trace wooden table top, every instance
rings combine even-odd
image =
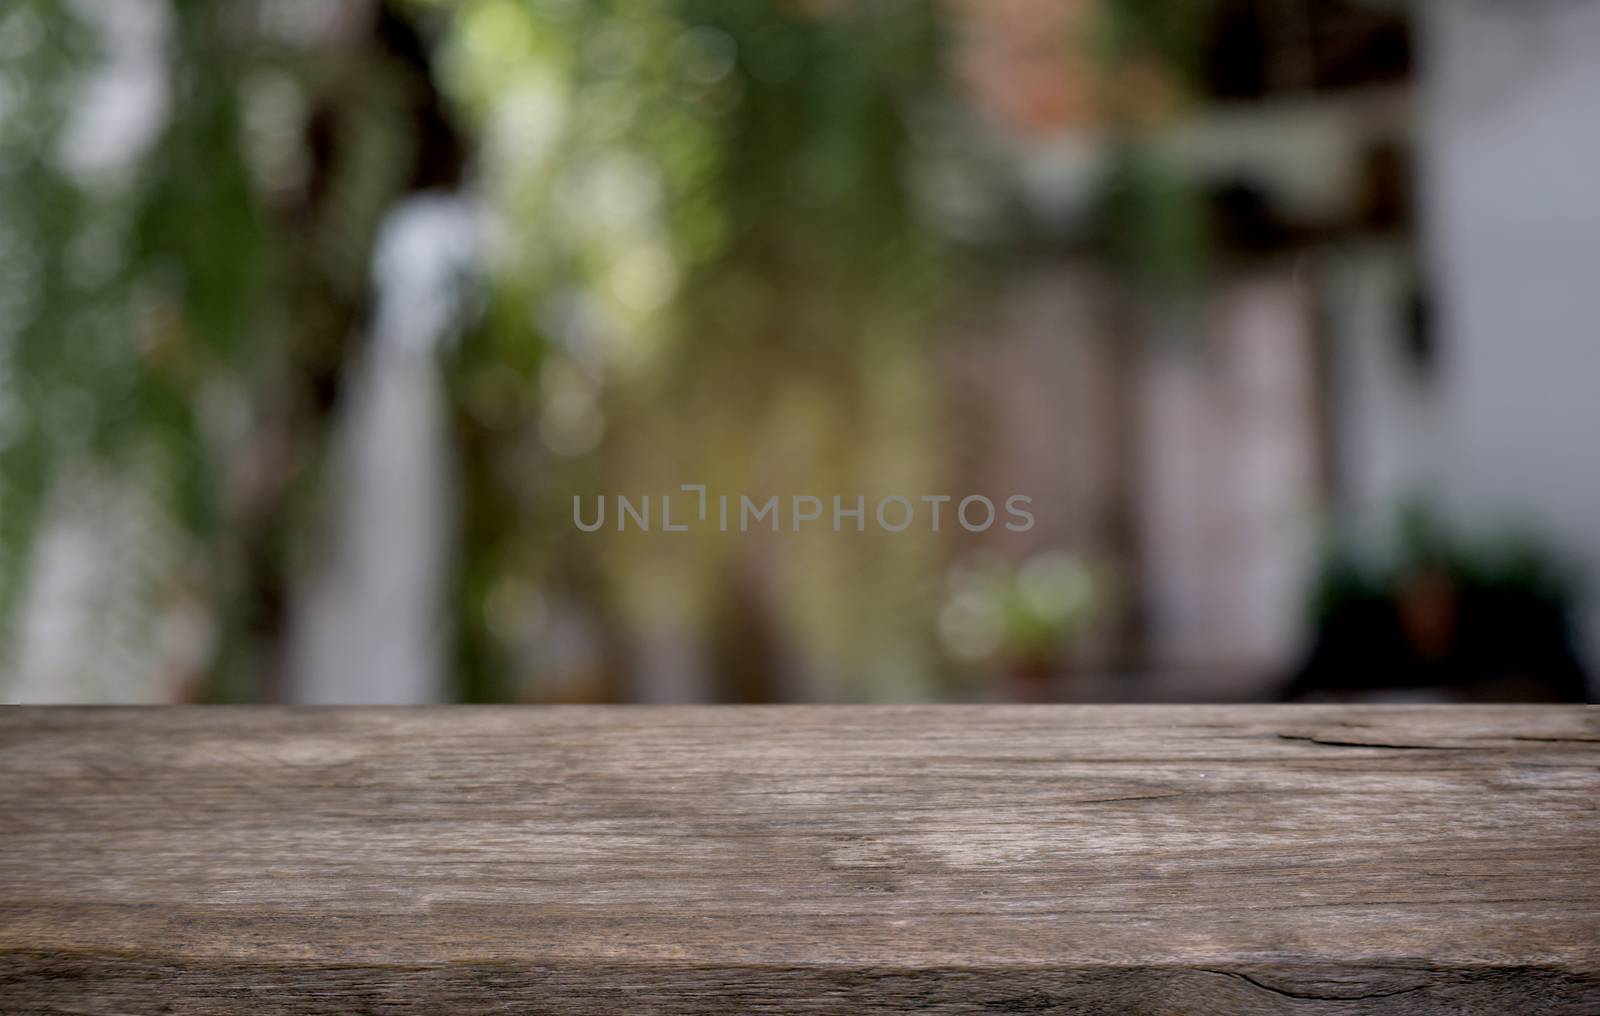
[[[793,707],[309,709],[305,708],[0,709],[0,1013],[1112,1013],[1600,1013],[1600,710],[1577,707]]]

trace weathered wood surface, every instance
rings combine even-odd
[[[1600,1013],[1600,712],[1581,708],[1095,707],[355,709],[0,710],[0,1013],[1107,1013]]]

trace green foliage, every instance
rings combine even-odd
[[[494,209],[508,225],[488,319],[453,363],[467,476],[462,667],[470,697],[520,694],[504,682],[519,633],[518,590],[543,587],[582,598],[593,613],[621,626],[651,626],[627,605],[664,602],[678,625],[718,624],[715,589],[749,569],[744,548],[722,540],[670,552],[604,536],[573,544],[570,495],[605,489],[670,491],[690,479],[733,491],[763,491],[776,480],[799,489],[862,489],[875,455],[921,466],[926,426],[866,426],[867,411],[927,414],[924,405],[865,394],[892,381],[922,394],[921,364],[904,344],[933,305],[939,246],[918,223],[909,190],[912,113],[942,90],[936,10],[926,2],[840,3],[823,10],[776,0],[692,0],[656,5],[479,0],[458,9],[445,74],[455,96],[475,117],[485,143],[480,175]],[[775,611],[844,654],[859,650],[865,603],[884,589],[855,588],[840,596],[838,553],[808,547]],[[760,461],[806,434],[777,475]],[[657,581],[674,583],[676,596],[654,601],[642,591]],[[898,443],[895,449],[860,447],[863,433]],[[930,561],[897,572],[915,583]]]
[[[1156,293],[1179,298],[1194,293],[1202,281],[1210,254],[1202,199],[1192,181],[1163,155],[1158,145],[1149,138],[1131,138],[1119,146],[1105,193],[1104,215],[1111,253],[1126,270],[1131,278]]]
[[[200,0],[173,0],[167,12],[165,117],[153,142],[126,162],[98,171],[75,166],[67,156],[75,114],[87,107],[85,89],[102,65],[103,28],[79,19],[84,8],[51,2],[15,4],[0,14],[0,47],[9,48],[0,82],[8,103],[0,122],[0,269],[6,281],[0,322],[0,490],[0,623],[12,625],[48,505],[67,477],[83,472],[120,487],[139,489],[169,524],[144,535],[161,552],[132,558],[147,569],[152,601],[198,595],[210,612],[200,673],[184,676],[192,694],[227,700],[262,697],[281,635],[295,539],[308,528],[318,465],[350,339],[365,305],[372,240],[386,211],[409,184],[418,148],[413,117],[415,83],[395,59],[357,38],[338,51],[295,53],[248,35],[241,9]],[[247,109],[253,88],[270,76],[307,100],[324,123],[289,123],[297,155],[309,163],[303,196],[271,194],[252,155]],[[312,151],[312,128],[321,129],[324,150]],[[0,637],[0,657],[16,648]]]
[[[73,166],[65,154],[73,112],[98,58],[93,28],[78,21],[68,5],[45,3],[12,8],[0,30],[25,52],[8,66],[7,82],[21,97],[5,116],[0,152],[9,180],[0,191],[6,274],[15,284],[0,376],[11,427],[0,446],[0,616],[9,626],[29,572],[30,552],[44,523],[40,512],[67,471],[87,468],[121,483],[139,486],[202,547],[222,535],[218,482],[225,473],[197,418],[208,386],[246,371],[260,308],[266,243],[238,142],[238,111],[229,56],[218,35],[216,5],[187,2],[174,6],[171,117],[151,150],[131,164],[101,174]]]
[[[568,513],[573,492],[669,492],[688,480],[750,492],[941,490],[935,369],[927,353],[954,253],[928,226],[911,182],[919,160],[932,158],[927,125],[954,105],[943,31],[949,10],[929,0],[472,0],[381,4],[387,23],[437,27],[439,52],[416,65],[378,36],[329,37],[307,45],[250,31],[271,4],[171,0],[167,118],[150,150],[103,181],[74,172],[58,155],[86,77],[97,64],[96,33],[64,3],[22,0],[0,18],[0,527],[0,619],[12,618],[51,497],[75,468],[143,489],[171,525],[150,579],[157,599],[181,583],[208,606],[212,628],[200,694],[226,700],[267,697],[292,583],[314,524],[324,445],[367,306],[373,242],[386,213],[410,190],[441,183],[422,172],[439,147],[421,115],[437,85],[471,136],[473,183],[496,223],[485,313],[447,360],[463,487],[459,612],[461,697],[494,700],[528,693],[515,674],[536,600],[549,593],[581,602],[615,644],[655,624],[706,628],[758,620],[793,633],[831,673],[863,673],[885,655],[930,672],[943,548],[881,538],[772,546],[723,540],[647,546],[612,535],[574,544]],[[1130,257],[1163,286],[1193,278],[1197,208],[1182,182],[1131,128],[1111,205]],[[1114,4],[1111,63],[1173,58],[1185,41],[1152,30],[1182,23],[1167,4]],[[260,153],[262,98],[290,97],[277,155]],[[1017,610],[1009,624],[1019,645],[1055,640],[1062,620]],[[782,587],[739,596],[731,623],[721,599],[753,574]]]
[[[1392,600],[1409,581],[1421,576],[1439,576],[1460,590],[1523,598],[1565,611],[1575,603],[1580,589],[1574,577],[1551,547],[1525,530],[1508,528],[1470,535],[1449,524],[1437,511],[1422,503],[1409,503],[1398,513],[1392,544],[1381,553],[1361,550],[1344,541],[1334,541],[1325,553],[1322,566],[1311,590],[1311,615],[1321,621],[1354,603]]]
[[[1185,81],[1195,72],[1204,35],[1203,30],[1216,5],[1214,0],[1107,0],[1103,5],[1103,56],[1112,64],[1125,64],[1138,61],[1150,61],[1174,72]]]

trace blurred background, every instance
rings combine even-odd
[[[19,702],[1585,700],[1585,662],[1600,659],[1600,347],[1599,2],[1529,0],[10,0],[0,7],[0,700]],[[572,500],[673,494],[691,483],[736,496],[1028,495],[1032,529],[660,531],[578,530]]]

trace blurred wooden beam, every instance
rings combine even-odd
[[[1378,1013],[1594,1013],[1600,1005],[1600,712],[1577,707],[856,707],[0,710],[0,1011],[36,1013]]]

